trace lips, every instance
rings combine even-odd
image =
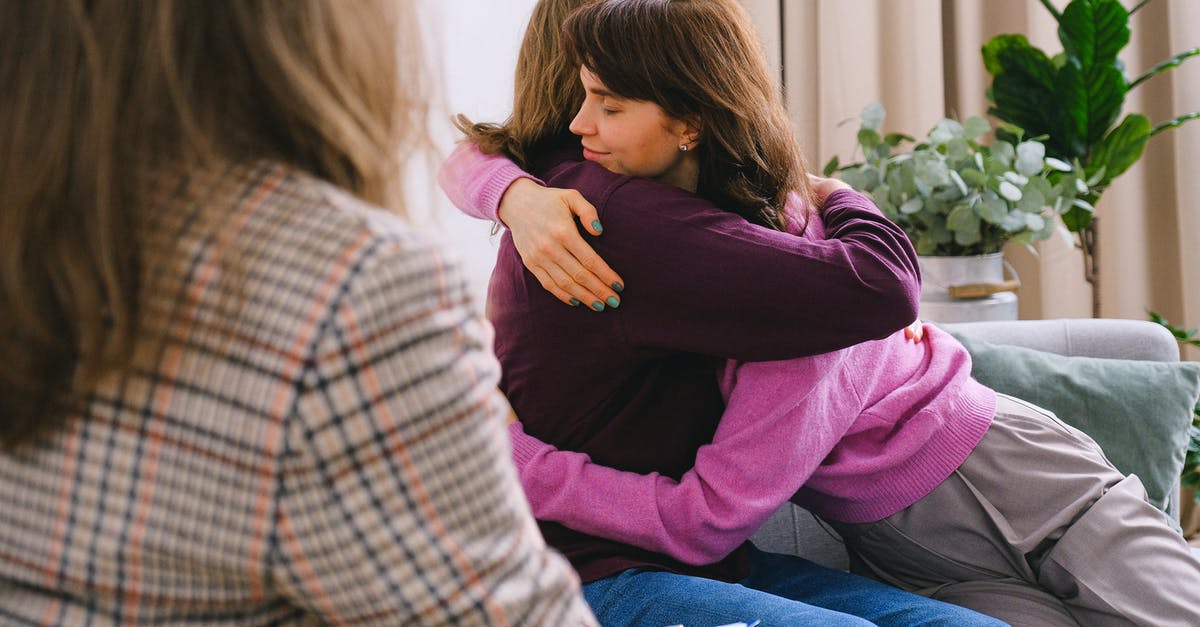
[[[593,161],[597,161],[604,157],[607,153],[600,152],[590,149],[585,146],[583,149],[583,155],[586,160]]]

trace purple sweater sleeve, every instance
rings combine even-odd
[[[805,482],[855,420],[862,409],[849,372],[841,365],[847,354],[843,350],[796,361],[728,363],[722,387],[733,392],[712,442],[698,449],[695,465],[677,481],[656,473],[643,475],[594,464],[584,453],[561,451],[525,433],[518,422],[510,425],[514,462],[537,519],[558,522],[576,530],[662,553],[691,564],[707,564],[721,559],[744,541]]]
[[[823,211],[826,238],[800,237],[754,225],[739,216],[711,207],[694,195],[645,179],[633,178],[614,185],[608,194],[594,194],[595,203],[605,224],[605,236],[591,241],[598,255],[623,269],[628,305],[616,313],[617,338],[635,349],[693,353],[743,361],[777,360],[823,353],[885,336],[911,323],[917,316],[920,285],[915,253],[904,232],[881,215],[868,198],[851,190],[840,190],[827,197]],[[550,185],[570,186],[575,179],[551,176]]]
[[[519,178],[528,178],[542,184],[540,180],[522,170],[508,158],[498,155],[484,155],[472,142],[461,142],[441,166],[438,173],[438,182],[454,206],[469,217],[500,222],[498,211],[500,202],[508,187]]]

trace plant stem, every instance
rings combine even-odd
[[[1178,54],[1158,64],[1138,77],[1128,85],[1127,91],[1131,90],[1143,82],[1165,71],[1179,66],[1185,59],[1195,56],[1200,55],[1200,47],[1197,47]]]
[[[1083,263],[1084,277],[1092,289],[1092,318],[1100,318],[1100,307],[1101,299],[1099,278],[1098,247],[1097,219],[1094,215],[1089,225],[1079,232],[1080,244],[1083,255]]]
[[[1059,21],[1061,17],[1061,14],[1054,6],[1049,0],[1040,0],[1043,6],[1049,11],[1056,21]]]
[[[1200,111],[1196,111],[1191,113],[1179,116],[1173,119],[1161,123],[1153,127],[1149,135],[1151,137],[1162,131],[1177,127],[1190,120],[1200,119]]]
[[[1150,2],[1150,0],[1142,0],[1127,12],[1131,15],[1137,11]]]

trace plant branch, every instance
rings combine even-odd
[[[1187,58],[1200,55],[1200,47],[1198,47],[1178,54],[1158,64],[1132,81],[1126,89],[1131,90],[1143,82],[1165,71],[1179,66]]]
[[[1200,111],[1196,111],[1191,113],[1182,115],[1172,119],[1163,122],[1153,127],[1150,133],[1150,138],[1162,131],[1178,127],[1191,120],[1200,119]]]
[[[1056,21],[1059,21],[1061,18],[1061,14],[1055,6],[1048,0],[1040,0],[1043,6],[1049,11]]]
[[[1133,14],[1151,1],[1149,0],[1142,0],[1128,11],[1129,15]]]

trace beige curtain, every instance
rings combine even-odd
[[[796,129],[812,167],[817,170],[835,153],[845,161],[852,156],[857,115],[868,102],[881,101],[888,110],[887,129],[921,135],[946,114],[962,118],[985,113],[988,79],[978,52],[986,40],[999,33],[1021,33],[1052,54],[1060,49],[1053,19],[1038,0],[743,0],[756,22],[770,58],[781,67],[781,79]],[[1146,319],[1145,309],[1154,309],[1178,324],[1200,327],[1200,290],[1189,288],[1200,279],[1200,120],[1153,138],[1142,160],[1110,187],[1099,206],[1102,316]],[[1020,314],[1021,318],[1090,317],[1091,292],[1082,277],[1082,261],[1072,242],[1059,238],[1037,244],[1035,256],[1021,246],[1005,251],[1021,277]],[[1200,44],[1200,3],[1193,0],[1154,0],[1133,16],[1131,43],[1122,54],[1130,75],[1136,76],[1156,62]],[[1141,86],[1127,100],[1127,110],[1144,112],[1155,122],[1200,109],[1200,59],[1193,59],[1177,69]],[[1200,353],[1190,352],[1184,358],[1200,359]],[[1054,0],[1061,9],[1067,0]]]

